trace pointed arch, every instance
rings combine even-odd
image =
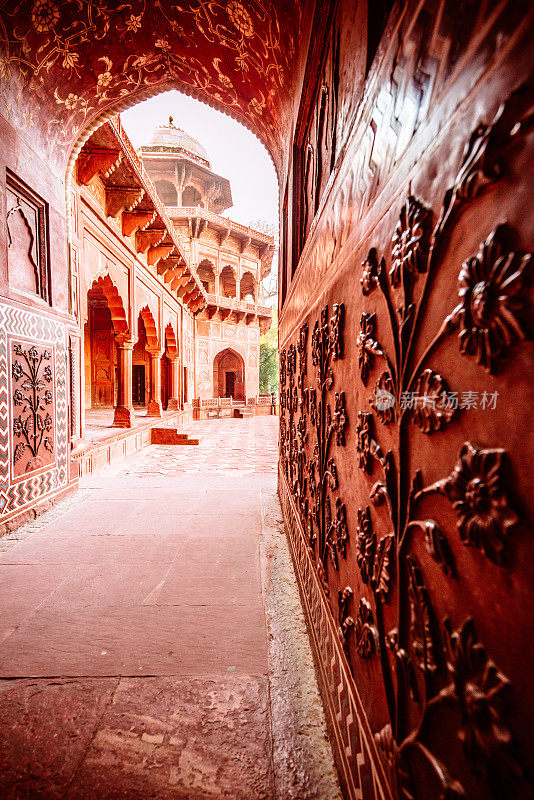
[[[115,335],[124,334],[129,333],[129,327],[127,318],[122,299],[117,288],[108,274],[95,279],[88,293],[89,296],[105,298],[110,309],[113,328]]]
[[[148,305],[146,305],[139,311],[139,315],[142,319],[146,332],[147,346],[155,348],[159,347],[159,342],[158,329],[152,313]]]
[[[215,356],[213,362],[213,397],[232,397],[237,400],[245,400],[245,395],[246,378],[245,371],[245,362],[243,357],[237,350],[227,347],[218,352]]]
[[[166,350],[169,356],[172,358],[178,357],[179,353],[179,348],[175,332],[171,323],[168,323],[165,329],[165,338]]]

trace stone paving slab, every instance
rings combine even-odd
[[[106,710],[96,734],[66,796],[70,800],[131,800],[135,798],[156,798],[160,800],[271,800],[273,789],[267,679],[244,676],[230,676],[223,679],[204,678],[185,680],[155,678],[142,681],[123,679]]]
[[[7,677],[177,675],[217,674],[232,671],[255,674],[268,673],[263,609],[245,606],[210,604],[199,605],[131,606],[123,604],[109,607],[88,606],[80,608],[74,605],[69,613],[62,608],[42,608],[25,622],[0,645],[0,676]]]
[[[4,800],[58,800],[62,798],[89,746],[101,717],[118,684],[118,679],[86,680],[71,680],[39,681],[28,680],[0,682],[1,725],[4,735],[0,736],[0,797]]]

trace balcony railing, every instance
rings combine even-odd
[[[272,317],[272,308],[242,300],[238,300],[235,298],[226,297],[221,295],[206,294],[207,303],[210,305],[216,305],[220,307],[238,311]]]
[[[163,204],[158,195],[154,184],[145,169],[142,162],[125,132],[119,117],[113,117],[109,123],[122,148],[128,155],[131,165],[137,173],[145,191],[167,230],[176,248],[194,279],[198,289],[205,299],[205,291],[198,277],[195,267],[191,264],[173,224],[170,219]]]
[[[167,207],[167,213],[173,218],[180,218],[199,217],[215,224],[222,228],[225,228],[260,242],[268,246],[274,244],[273,238],[267,234],[247,226],[243,225],[200,206],[190,207],[184,207],[174,206],[172,207]]]
[[[259,395],[257,396],[247,397],[246,401],[237,401],[230,397],[212,398],[195,398],[193,401],[193,407],[200,408],[220,408],[236,406],[241,408],[245,402],[246,405],[254,405],[271,406],[273,402],[271,395]]]

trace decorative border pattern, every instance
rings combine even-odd
[[[3,302],[0,306],[0,519],[11,516],[50,493],[65,487],[68,481],[67,383],[66,366],[66,332],[64,323]],[[55,439],[56,461],[52,468],[12,484],[10,480],[10,453],[13,447],[12,435],[9,422],[8,393],[9,382],[8,375],[8,353],[7,348],[8,336],[13,336],[40,343],[44,342],[54,345],[55,359]]]
[[[303,600],[303,604],[318,668],[323,699],[331,731],[334,753],[347,798],[354,800],[392,800],[382,767],[375,753],[375,745],[350,670],[346,657],[342,649],[335,622],[319,582],[309,546],[282,468],[279,466],[279,494],[293,561]]]

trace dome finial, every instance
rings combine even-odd
[[[174,127],[173,122],[173,117],[171,116],[169,116],[169,127]]]

